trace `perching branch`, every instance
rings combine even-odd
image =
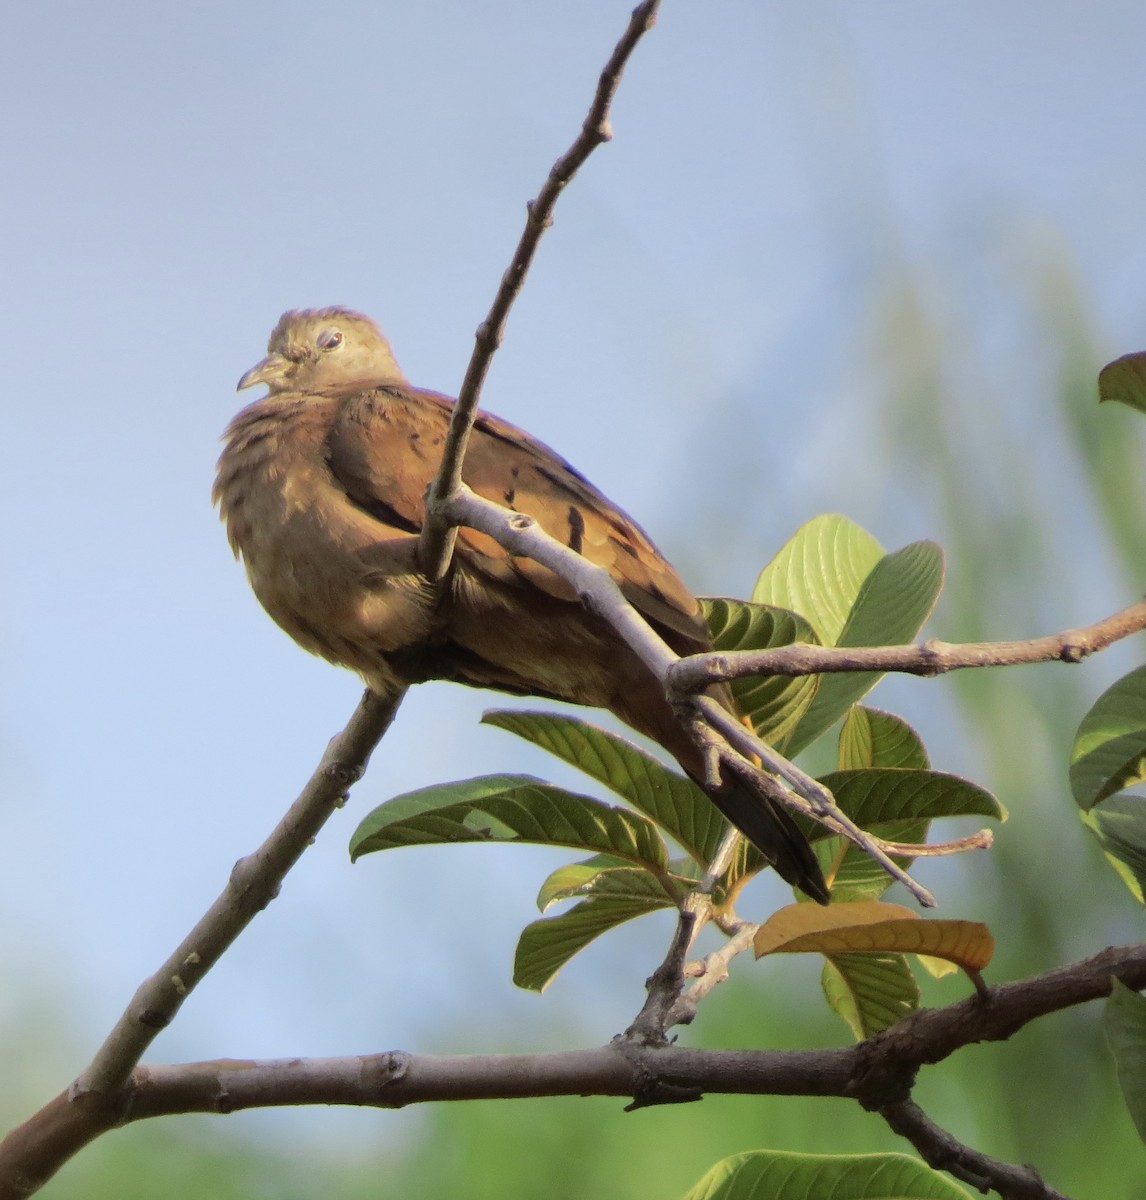
[[[502,340],[509,311],[521,289],[543,233],[552,224],[554,208],[561,193],[595,148],[613,137],[608,114],[626,64],[644,33],[654,25],[660,0],[644,0],[632,12],[630,22],[602,72],[587,117],[569,150],[556,161],[536,198],[528,204],[526,224],[510,264],[504,274],[489,313],[476,332],[475,345],[451,419],[439,469],[426,498],[426,520],[420,537],[419,560],[424,575],[437,584],[445,578],[451,562],[456,524],[447,517],[444,501],[461,484],[461,467],[471,428],[476,417],[479,396],[492,358]]]
[[[747,676],[803,676],[812,674],[877,670],[932,676],[962,668],[1017,665],[1054,661],[1076,663],[1118,641],[1146,628],[1146,601],[1139,601],[1123,610],[1090,625],[1052,635],[1017,641],[953,644],[933,639],[924,643],[890,647],[831,647],[796,644],[765,650],[718,652],[693,655],[675,664],[669,673],[672,689],[685,694],[698,692],[713,684]]]
[[[477,495],[462,483],[443,503],[443,511],[452,524],[470,526],[493,538],[510,553],[531,558],[555,572],[573,587],[582,603],[612,627],[666,687],[671,668],[682,660],[650,627],[627,600],[609,573],[545,532],[531,517],[508,510]],[[684,698],[702,719],[684,722],[702,749],[718,758],[721,769],[748,776],[778,802],[812,816],[859,846],[913,893],[922,905],[934,906],[935,898],[894,862],[875,837],[860,829],[838,807],[829,791],[753,734],[711,698],[699,695]],[[746,755],[758,758],[768,770],[760,770]],[[793,790],[786,789],[775,776],[780,775]]]

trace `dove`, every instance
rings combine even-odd
[[[449,397],[410,385],[375,321],[348,308],[330,307],[285,312],[270,335],[267,355],[240,378],[239,390],[265,384],[268,393],[238,413],[226,430],[213,493],[231,543],[263,608],[301,647],[358,673],[374,691],[388,696],[413,683],[438,680],[603,708],[663,747],[785,879],[824,904],[830,897],[821,869],[803,833],[782,807],[741,775],[707,783],[704,757],[675,714],[659,681],[611,627],[585,607],[567,581],[531,559],[512,555],[485,533],[460,527],[444,592],[420,573],[418,555],[426,489],[436,474],[453,407]],[[642,528],[549,447],[503,419],[483,412],[476,418],[463,465],[462,479],[479,496],[534,519],[546,532],[610,573],[630,603],[675,652],[683,656],[713,648],[698,601]],[[710,694],[735,712],[730,689],[716,686]]]

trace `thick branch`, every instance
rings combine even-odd
[[[752,675],[795,676],[833,672],[890,671],[929,676],[970,667],[1006,666],[1053,661],[1077,663],[1093,653],[1146,628],[1146,601],[1141,601],[1092,625],[1030,640],[956,644],[933,640],[920,644],[886,647],[830,647],[796,644],[767,650],[719,652],[690,656],[672,667],[670,682],[675,690],[686,693],[699,692],[712,684]]]
[[[957,1146],[909,1103],[909,1091],[919,1065],[941,1061],[963,1045],[986,1040],[1003,1040],[1038,1016],[1109,994],[1114,976],[1134,988],[1146,987],[1146,944],[1109,949],[1087,960],[1024,981],[991,988],[984,999],[973,997],[942,1009],[920,1011],[859,1046],[824,1051],[713,1051],[621,1042],[601,1049],[536,1055],[438,1057],[390,1053],[349,1058],[252,1062],[229,1061],[136,1069],[111,1109],[105,1097],[91,1092],[75,1101],[63,1093],[0,1144],[0,1200],[19,1200],[33,1191],[66,1159],[113,1124],[188,1111],[225,1113],[251,1107],[311,1103],[334,1103],[388,1107],[428,1101],[588,1094],[632,1096],[639,1105],[693,1098],[705,1092],[852,1096],[884,1116],[925,1155],[954,1154],[972,1176],[975,1170],[1004,1196],[1054,1198],[1057,1192],[1032,1190],[1031,1174]],[[934,1164],[954,1171],[951,1160]]]
[[[543,233],[552,224],[554,208],[562,191],[596,147],[611,139],[610,108],[625,67],[643,34],[653,27],[660,0],[644,0],[632,12],[630,22],[602,72],[587,116],[571,148],[557,160],[536,198],[528,204],[526,224],[510,264],[504,274],[489,313],[476,332],[475,345],[453,413],[439,470],[427,496],[427,514],[419,545],[419,559],[424,575],[438,583],[447,573],[452,555],[455,528],[442,504],[461,482],[461,465],[476,413],[480,394],[492,357],[502,340],[509,311],[521,289]]]
[[[1023,1200],[1054,1200],[1057,1192],[1037,1189],[1034,1175],[960,1146],[910,1103],[910,1090],[920,1065],[937,1063],[967,1044],[1008,1038],[1037,1017],[1108,995],[1115,976],[1136,990],[1146,986],[1146,943],[1108,949],[1088,959],[1026,980],[1002,985],[946,1007],[916,1012],[868,1041],[838,1049],[812,1051],[704,1050],[620,1040],[602,1048],[541,1054],[435,1057],[392,1052],[342,1058],[247,1061],[229,1060],[169,1066],[138,1066],[120,1093],[116,1110],[85,1108],[85,1102],[107,1100],[91,1092],[76,1102],[63,1093],[0,1144],[0,1200],[21,1200],[73,1153],[113,1124],[192,1111],[227,1113],[248,1108],[315,1103],[394,1107],[420,1102],[588,1094],[626,1096],[643,1105],[697,1098],[703,1093],[850,1096],[884,1117],[934,1164]]]
[[[25,1196],[35,1191],[72,1155],[100,1133],[119,1122],[134,1085],[125,1088],[136,1065],[158,1033],[172,1020],[187,996],[254,917],[276,897],[284,877],[334,811],[345,802],[348,787],[362,776],[373,750],[391,722],[402,696],[385,698],[367,690],[346,728],[331,740],[316,771],[283,818],[259,848],[236,864],[223,891],[167,961],[142,985],[88,1067],[66,1092],[0,1141],[0,1200]]]

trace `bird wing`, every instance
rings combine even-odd
[[[554,451],[512,424],[483,413],[476,419],[463,466],[463,479],[478,495],[535,519],[546,532],[609,571],[631,603],[657,625],[676,634],[682,650],[705,648],[709,639],[695,598],[642,529]],[[386,525],[412,533],[420,531],[425,516],[424,493],[437,470],[453,404],[447,397],[411,388],[385,387],[348,397],[328,439],[328,459],[333,475],[352,501]],[[475,530],[461,528],[457,545],[473,569],[505,585],[531,584],[557,599],[576,601],[576,593],[564,580],[531,559],[511,556],[491,538]]]

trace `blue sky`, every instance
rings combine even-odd
[[[32,996],[61,1008],[83,1048],[94,1042],[295,794],[359,695],[357,680],[297,650],[257,608],[208,502],[218,435],[240,402],[233,389],[284,308],[344,302],[378,317],[415,383],[454,392],[533,193],[582,120],[598,72],[627,18],[628,4],[390,0],[389,4],[49,4],[12,7],[0,53],[5,175],[0,301],[7,335],[0,607],[0,912],[1,1018]],[[1145,7],[1136,3],[683,3],[667,0],[659,25],[639,49],[614,108],[615,136],[564,195],[485,388],[485,405],[551,442],[640,520],[700,591],[746,593],[757,570],[799,522],[825,509],[849,512],[890,546],[933,533],[925,512],[896,501],[907,484],[865,416],[855,343],[883,278],[902,270],[951,279],[961,297],[998,285],[1029,262],[1070,264],[1112,355],[1146,343]],[[508,768],[558,774],[476,719],[496,699],[437,684],[413,694],[352,802],[156,1048],[161,1058],[354,1052],[392,1045],[445,1048],[433,1040],[479,1007],[488,1035],[540,1043],[554,1008],[599,1041],[629,1021],[656,951],[640,935],[586,956],[540,1001],[507,981],[515,929],[531,918],[537,883],[564,855],[482,848],[382,856],[348,867],[345,840],[370,804],[425,782]],[[975,330],[1001,392],[1023,374],[1022,335],[1005,325]],[[747,511],[750,538],[712,537],[712,519]],[[1122,599],[1095,595],[1066,621],[1099,615]]]

